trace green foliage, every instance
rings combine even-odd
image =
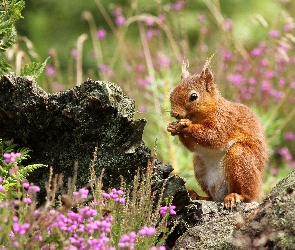
[[[46,65],[47,61],[50,57],[49,57],[42,63],[31,62],[25,65],[21,70],[21,76],[31,76],[35,78],[36,78],[41,75]]]
[[[1,59],[0,64],[0,75],[2,75],[6,73],[11,69],[11,65],[7,63],[5,59],[3,58],[3,54],[8,48],[12,47],[15,42],[17,34],[16,30],[14,26],[15,22],[19,19],[22,18],[21,13],[26,3],[22,0],[19,1],[15,0],[4,0],[0,5],[0,55]]]
[[[24,166],[20,162],[29,158],[29,153],[31,150],[27,148],[21,148],[17,150],[21,155],[19,158],[17,158],[15,162],[5,163],[3,157],[4,153],[7,153],[15,151],[17,146],[16,144],[13,144],[5,148],[4,149],[3,143],[1,138],[0,141],[0,149],[1,153],[0,162],[0,175],[3,179],[3,182],[1,184],[5,189],[6,191],[11,190],[9,189],[16,190],[15,189],[22,179],[27,178],[30,173],[36,169],[40,168],[41,167],[45,165],[41,164],[35,164]],[[1,193],[0,192],[0,197],[3,198],[3,194]]]
[[[11,69],[11,65],[8,63],[6,61],[3,57],[0,62],[0,75],[2,75],[6,73]]]
[[[18,19],[22,18],[21,13],[25,6],[25,2],[22,0],[19,1],[15,0],[5,0],[0,6],[1,11],[0,12],[0,59],[1,57],[0,64],[0,76],[7,73],[11,70],[12,66],[5,60],[4,55],[5,51],[13,46],[15,42],[17,37],[17,33],[15,27],[14,28],[15,23]],[[48,58],[42,63],[30,62],[24,66],[21,70],[21,76],[31,76],[35,78],[41,75],[45,67]]]

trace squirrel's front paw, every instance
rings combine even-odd
[[[180,119],[179,121],[175,122],[169,123],[167,127],[167,131],[171,133],[172,135],[176,135],[182,133],[190,126],[192,122],[190,120],[186,119]]]
[[[178,130],[182,130],[188,127],[192,124],[191,120],[187,119],[181,119],[177,122],[177,126]]]
[[[177,122],[173,122],[169,123],[167,127],[167,131],[171,133],[172,136],[176,135],[178,133],[176,129]]]

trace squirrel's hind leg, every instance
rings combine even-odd
[[[236,143],[227,152],[224,166],[225,176],[228,183],[229,190],[229,194],[224,198],[224,204],[226,208],[230,208],[235,207],[237,203],[242,201],[247,202],[251,202],[259,199],[261,194],[262,178],[263,171],[259,170],[264,168],[259,165],[263,164],[259,156],[254,152],[259,152],[255,146],[255,144],[246,144]]]

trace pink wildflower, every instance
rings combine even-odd
[[[271,38],[276,38],[280,37],[281,33],[279,30],[270,30],[269,33],[268,33]]]
[[[295,140],[295,133],[293,132],[289,132],[285,133],[284,137],[286,140],[293,141]]]
[[[181,11],[184,7],[184,1],[178,1],[174,3],[171,5],[171,6],[173,10],[177,11]]]
[[[98,39],[102,39],[106,37],[107,33],[106,30],[102,29],[101,29],[97,31],[96,35]]]
[[[123,26],[125,24],[126,20],[124,16],[117,16],[115,22],[118,26]]]

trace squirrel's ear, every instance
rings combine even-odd
[[[182,79],[184,79],[190,76],[190,74],[188,70],[189,66],[189,61],[187,59],[183,59],[182,68],[181,80]]]
[[[200,76],[200,79],[204,84],[207,92],[212,93],[213,93],[215,89],[214,84],[214,80],[213,75],[211,71],[208,67],[205,67],[202,72]]]

